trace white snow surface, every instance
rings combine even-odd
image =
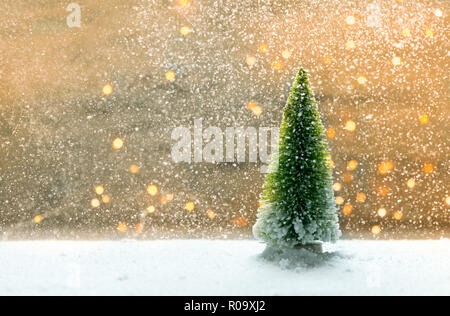
[[[266,246],[254,240],[183,240],[151,241],[56,241],[0,242],[0,295],[197,295],[201,296],[220,295],[226,296],[237,295],[450,295],[450,239],[431,241],[377,241],[345,240],[326,247],[337,255],[314,267],[306,267],[299,263],[295,268],[286,266],[286,260],[277,263],[264,261],[260,255]]]

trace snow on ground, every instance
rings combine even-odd
[[[255,241],[174,240],[170,241],[71,242],[66,241],[6,242],[0,243],[0,295],[194,295],[408,295],[450,295],[450,240],[424,241],[341,241],[329,249],[339,254],[321,265],[311,268],[302,267],[292,268],[262,260],[260,255],[266,247]]]

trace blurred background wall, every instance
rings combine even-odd
[[[264,178],[257,163],[174,163],[171,157],[173,129],[179,126],[192,128],[194,119],[202,118],[204,127],[278,127],[294,75],[300,65],[309,71],[331,148],[336,197],[344,233],[348,237],[407,238],[450,237],[449,160],[449,2],[417,0],[326,1],[296,0],[121,0],[111,1],[77,0],[81,10],[81,27],[69,27],[67,23],[69,0],[2,0],[0,6],[0,229],[4,238],[106,238],[245,237],[250,235]]]

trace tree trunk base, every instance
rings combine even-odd
[[[323,253],[323,249],[322,244],[321,242],[313,242],[315,243],[311,243],[303,245],[298,245],[294,246],[294,249],[298,249],[298,250],[302,249],[307,250],[311,252],[318,253],[320,254]]]

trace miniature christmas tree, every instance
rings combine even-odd
[[[308,247],[322,244],[319,242],[333,242],[338,240],[341,235],[332,185],[331,162],[328,146],[317,105],[310,87],[307,73],[302,68],[298,74],[293,85],[292,90],[284,110],[283,122],[280,131],[278,153],[273,155],[269,171],[263,188],[262,205],[258,211],[258,219],[253,229],[255,237],[264,241],[271,247],[286,248]]]

